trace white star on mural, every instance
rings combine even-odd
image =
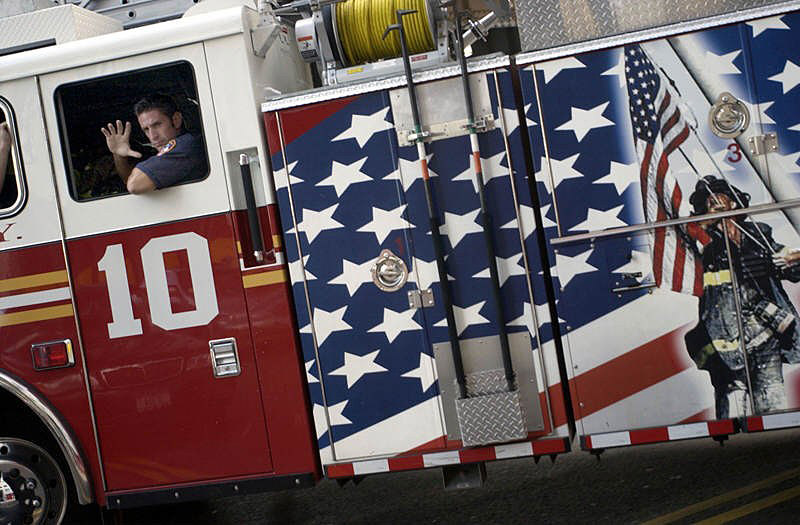
[[[732,63],[741,53],[741,50],[737,50],[723,55],[716,55],[710,51],[706,51],[704,64],[709,72],[717,75],[732,74],[740,74],[741,72],[737,66]]]
[[[505,118],[506,134],[511,135],[519,126],[519,117],[516,108],[507,108],[503,107],[503,113]],[[527,127],[529,129],[538,125],[535,121],[529,118],[528,114],[533,103],[529,103],[524,108],[524,113]]]
[[[755,104],[746,103],[746,104],[752,115],[760,115],[761,125],[771,124],[776,124],[776,122],[768,115],[766,113],[771,107],[774,103],[774,101],[764,101],[757,103],[757,109]]]
[[[289,164],[287,170],[277,170],[278,175],[275,179],[276,189],[277,190],[285,188],[290,184],[301,183],[304,181],[296,177],[291,174],[295,167],[300,161],[296,161]],[[287,182],[287,173],[288,175],[288,185]]]
[[[602,115],[610,102],[606,102],[593,108],[586,110],[575,107],[571,107],[571,119],[557,128],[556,131],[573,131],[579,143],[592,129],[612,126],[616,124]]]
[[[302,209],[303,219],[299,224],[299,230],[305,233],[310,244],[321,232],[334,229],[343,228],[345,226],[333,219],[332,216],[336,211],[338,204],[334,205],[321,211],[317,211],[308,209]]]
[[[480,212],[480,208],[461,215],[445,212],[445,219],[444,224],[440,226],[440,234],[448,236],[451,245],[454,249],[466,235],[483,231],[482,227],[475,221]]]
[[[342,273],[328,282],[328,284],[345,285],[347,288],[348,294],[352,297],[363,284],[371,282],[372,280],[370,269],[374,265],[374,261],[370,259],[360,264],[352,262],[346,259],[342,259]]]
[[[407,192],[413,183],[418,180],[422,180],[422,175],[420,165],[418,160],[408,160],[400,158],[398,160],[399,168],[385,176],[382,180],[397,180],[401,182],[404,192]],[[429,175],[431,178],[438,175],[429,167]],[[427,160],[429,164],[433,154],[427,154]]]
[[[550,168],[555,189],[565,180],[575,178],[579,178],[584,177],[582,173],[578,171],[573,167],[579,156],[579,152],[574,155],[561,160],[550,157]],[[543,157],[542,158],[540,166],[547,166],[547,159]]]
[[[791,28],[782,21],[782,16],[778,17],[773,17],[745,22],[753,28],[753,38],[757,37],[762,33],[770,29],[783,30],[787,30]]]
[[[599,210],[588,207],[586,220],[572,227],[569,231],[577,231],[581,230],[588,231],[602,230],[626,225],[628,224],[617,217],[624,207],[624,204],[607,210]]]
[[[471,325],[489,323],[489,320],[484,317],[479,313],[487,301],[482,301],[466,308],[463,308],[453,304],[453,311],[457,327],[457,331],[459,336]],[[447,321],[445,317],[433,326],[442,327],[447,327]]]
[[[313,321],[317,344],[320,348],[329,335],[334,332],[348,330],[352,328],[343,318],[347,309],[347,305],[331,312],[326,311],[319,308],[314,308],[313,317]]]
[[[545,83],[548,83],[563,70],[585,68],[586,66],[576,58],[572,57],[554,60],[536,64],[535,69],[543,71],[544,75]]]
[[[601,76],[612,76],[616,75],[618,79],[619,88],[622,89],[626,87],[625,60],[624,54],[621,50],[618,54],[619,56],[617,63],[612,67],[601,74]]]
[[[577,275],[596,271],[599,269],[586,262],[594,250],[590,249],[574,256],[568,256],[561,253],[556,253],[556,265],[557,271],[553,274],[558,276],[560,282],[561,288],[565,288],[572,279]]]
[[[777,165],[783,173],[796,173],[800,172],[800,165],[797,164],[798,159],[800,159],[800,152],[796,152],[785,155],[783,155],[776,153],[770,153],[769,156],[770,161],[773,165]]]
[[[330,422],[331,426],[343,425],[352,423],[348,418],[343,415],[343,412],[348,402],[347,400],[341,402],[334,405],[330,405],[328,408],[328,415]]]
[[[365,157],[350,164],[343,164],[336,161],[332,161],[331,175],[317,183],[316,186],[330,186],[334,187],[337,197],[340,197],[348,189],[351,184],[362,182],[371,181],[371,178],[360,170],[369,158]]]
[[[637,280],[641,280],[652,272],[652,262],[649,253],[632,249],[630,256],[630,260],[621,266],[615,269],[612,273],[623,273],[632,274],[641,273],[641,277]]]
[[[618,194],[622,195],[627,188],[632,184],[640,182],[640,168],[638,163],[626,164],[610,161],[610,167],[609,174],[592,182],[595,184],[613,184]]]
[[[294,282],[298,282],[302,281],[304,277],[306,281],[315,280],[316,278],[307,268],[308,260],[311,255],[304,255],[302,265],[298,259],[289,263],[289,272]],[[303,274],[305,271],[305,276]]]
[[[326,415],[326,411],[324,406],[318,404],[314,404],[312,410],[315,426],[317,440],[321,437],[327,432],[328,428],[328,424]]]
[[[393,129],[393,125],[385,120],[390,108],[388,106],[370,115],[352,115],[351,126],[346,130],[330,141],[336,141],[350,139],[355,139],[361,149],[371,139],[374,134],[383,131]]]
[[[420,358],[418,367],[401,375],[401,377],[414,379],[418,379],[420,382],[421,390],[423,393],[429,389],[431,385],[435,382],[435,378],[433,374],[434,365],[434,361],[432,357],[424,353],[420,353]]]
[[[782,84],[783,95],[791,90],[799,84],[800,84],[800,67],[791,61],[787,60],[782,72],[771,77],[768,79]]]
[[[417,285],[420,290],[424,290],[430,288],[433,283],[439,282],[438,271],[436,260],[429,261],[425,261],[415,257],[414,256],[412,270],[409,276],[409,281],[417,283],[417,278],[419,278]],[[448,275],[448,280],[455,280],[452,276]]]
[[[384,312],[383,322],[368,330],[371,333],[378,333],[383,332],[391,344],[402,332],[409,331],[421,330],[422,328],[413,318],[415,314],[416,310],[410,309],[399,312],[394,311],[388,308],[384,308]]]
[[[481,164],[483,172],[483,177],[484,185],[488,184],[492,178],[508,175],[509,169],[501,164],[505,160],[506,156],[505,150],[487,159],[482,157]],[[477,183],[474,172],[473,161],[470,159],[470,167],[452,179],[456,181],[466,180],[471,181],[476,195],[478,192]]]
[[[526,326],[530,334],[535,335],[537,332],[533,322],[533,318],[531,306],[529,302],[525,302],[523,309],[523,314],[508,323],[509,326]]]
[[[369,232],[374,233],[379,244],[383,243],[392,231],[410,228],[414,228],[414,225],[407,222],[402,216],[406,206],[407,205],[403,204],[391,210],[385,210],[376,207],[372,207],[372,212],[373,220],[358,229],[357,232]]]
[[[312,360],[305,362],[305,367],[307,380],[308,384],[318,383],[319,382],[316,376],[311,373],[311,368],[315,365],[315,361],[313,358]]]
[[[345,376],[348,390],[362,377],[367,374],[374,373],[385,372],[388,370],[374,361],[381,350],[376,350],[368,354],[361,356],[345,352],[344,355],[344,365],[330,372],[328,375]]]
[[[525,239],[526,238],[535,231],[536,226],[533,208],[525,205],[520,205],[519,207],[522,220],[522,233]],[[556,226],[556,225],[553,221],[546,217],[546,215],[551,205],[548,204],[540,208],[543,226],[545,228]],[[518,229],[518,223],[516,217],[507,223],[501,226],[501,229]]]
[[[496,262],[498,274],[499,285],[502,287],[509,277],[521,275],[525,275],[525,268],[520,263],[523,254],[516,254],[508,258],[496,257]],[[482,271],[472,276],[475,278],[490,278],[490,272],[488,267]]]

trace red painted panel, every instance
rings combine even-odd
[[[264,473],[272,470],[258,379],[231,217],[227,214],[68,241],[68,248],[78,309],[93,392],[101,446],[109,490],[120,490]],[[182,234],[194,235],[206,240],[219,313],[204,325],[167,329],[158,326],[151,313],[141,251],[149,240]],[[110,245],[122,245],[128,284],[127,297],[135,318],[141,321],[141,334],[110,338],[108,325],[112,320],[107,271],[99,271],[98,263]],[[194,296],[186,249],[163,254],[170,305],[174,312],[191,311],[202,299]],[[209,354],[209,340],[235,337],[243,373],[237,377],[214,379]]]
[[[758,416],[746,417],[745,431],[750,432],[754,432],[763,431],[764,429],[763,421],[762,417]]]
[[[353,465],[348,463],[348,464],[338,464],[331,465],[327,467],[327,473],[328,477],[332,478],[353,477],[354,473]]]
[[[285,269],[279,268],[257,272],[248,272],[248,276],[258,276],[274,283],[245,288],[255,349],[255,354],[267,421],[274,471],[278,474],[313,472],[318,476],[321,471],[319,465],[305,382],[305,370],[302,365],[299,342],[296,338],[297,330],[293,317],[288,285],[288,276]]]
[[[734,421],[730,419],[725,420],[711,421],[708,423],[709,433],[712,435],[723,435],[732,434],[735,432]]]
[[[532,442],[533,450],[533,454],[538,455],[560,453],[568,451],[566,438],[561,438],[559,439],[548,439]]]
[[[19,378],[41,393],[67,423],[77,438],[90,469],[97,501],[105,503],[92,424],[76,327],[69,299],[35,304],[31,301],[22,299],[29,304],[14,308],[0,309],[0,368]],[[63,252],[59,242],[27,248],[0,252],[0,297],[18,297],[34,292],[62,289],[68,286]],[[68,338],[72,341],[76,363],[73,367],[43,371],[34,371],[31,357],[31,344]]]

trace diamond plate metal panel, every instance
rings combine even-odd
[[[642,30],[751,9],[788,3],[784,0],[640,0],[636,2],[625,0],[518,0],[515,6],[522,50],[530,51],[560,46]]]
[[[466,375],[466,379],[467,395],[471,397],[474,396],[480,396],[507,392],[507,383],[503,369],[496,370],[490,370],[475,372]]]
[[[460,426],[462,441],[465,446],[473,446],[522,439],[526,437],[525,427],[521,407],[519,392],[513,391],[456,400],[456,409]]]

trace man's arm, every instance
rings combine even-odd
[[[106,139],[107,147],[112,154],[116,170],[130,193],[137,194],[148,192],[155,189],[155,184],[147,175],[136,167],[131,158],[141,158],[141,154],[130,147],[131,123],[127,122],[123,125],[121,121],[117,120],[115,125],[111,123],[100,129]]]
[[[2,192],[4,186],[11,146],[11,134],[7,123],[0,123],[0,192]]]

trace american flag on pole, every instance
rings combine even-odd
[[[683,195],[679,184],[670,169],[670,159],[689,136],[690,130],[678,107],[679,97],[650,60],[639,45],[625,46],[625,69],[630,112],[637,155],[640,165],[640,180],[645,218],[647,222],[663,221],[679,217],[679,210],[683,201]],[[702,263],[688,231],[677,227],[655,229],[652,250],[653,272],[657,286],[677,292],[702,295]]]

